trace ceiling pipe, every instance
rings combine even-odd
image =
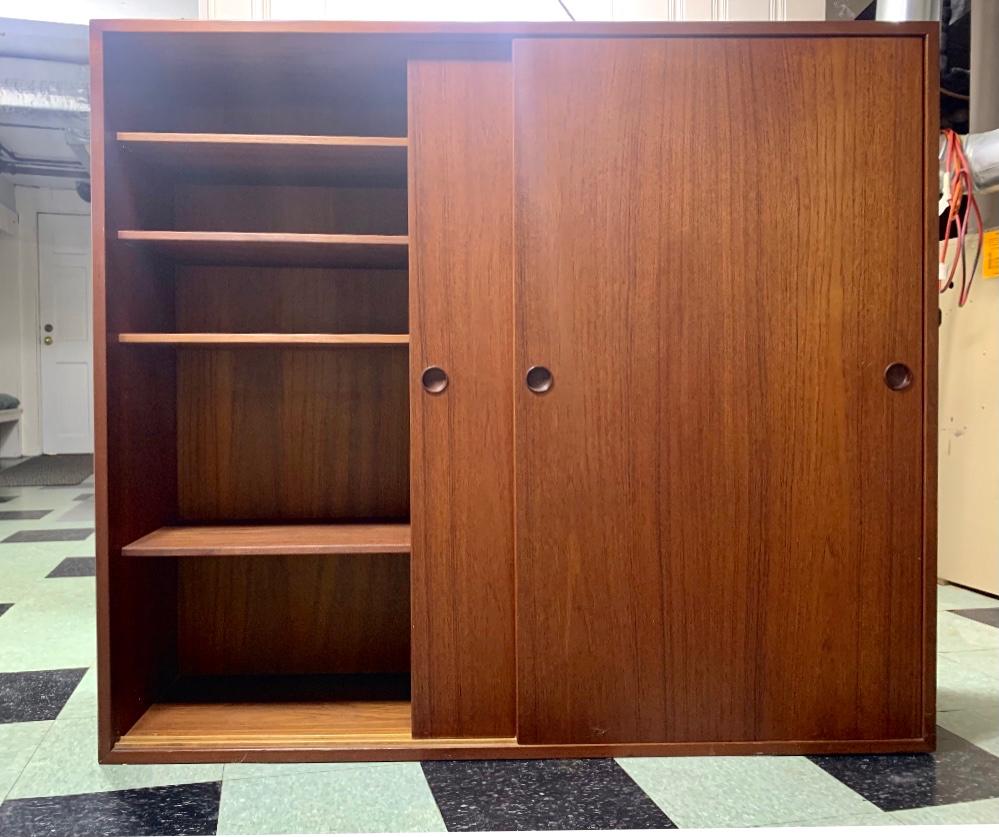
[[[995,146],[999,139],[999,81],[999,2],[972,2],[971,7],[971,68],[970,79],[969,136],[966,144],[977,159],[968,163],[975,169],[983,169],[987,172],[999,153]],[[979,199],[979,205],[986,228],[999,225],[999,194],[988,194]],[[976,175],[976,184],[980,176],[992,179],[988,174]],[[999,179],[999,170],[993,170],[993,175]],[[974,138],[980,134],[984,134],[983,138]]]

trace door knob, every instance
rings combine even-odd
[[[425,369],[421,376],[421,383],[425,391],[432,394],[440,394],[447,388],[449,380],[446,372],[441,368],[437,366],[430,366]]]
[[[528,369],[526,376],[526,384],[529,390],[537,394],[542,394],[547,392],[553,387],[553,376],[550,370],[543,366],[533,366]]]
[[[884,374],[884,379],[886,384],[891,390],[898,391],[904,390],[910,387],[913,382],[913,375],[911,370],[906,364],[899,362],[895,362],[886,367]]]
[[[51,336],[47,335],[43,338],[43,343],[46,345],[52,345],[53,343],[53,339]]]

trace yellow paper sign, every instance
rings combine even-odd
[[[993,229],[985,232],[983,236],[983,279],[999,278],[999,229]]]

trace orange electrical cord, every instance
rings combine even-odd
[[[958,304],[961,308],[967,303],[982,250],[982,217],[974,194],[971,171],[959,137],[953,130],[947,129],[942,132],[945,139],[943,158],[945,169],[950,176],[948,202],[949,208],[944,233],[944,242],[940,252],[940,263],[946,266],[950,239],[953,233],[957,239],[957,251],[944,279],[940,281],[938,289],[941,294],[952,287],[959,263],[962,275]],[[976,255],[969,275],[967,267],[965,240],[973,218],[977,223],[979,235]],[[961,202],[966,199],[965,211],[961,213]]]

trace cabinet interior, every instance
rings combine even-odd
[[[344,736],[408,737],[410,691],[408,314],[405,54],[383,43],[309,37],[163,36],[109,33],[104,40],[107,300],[110,482],[131,488],[133,496],[112,507],[110,565],[113,635],[130,623],[143,637],[115,644],[111,706],[118,748],[338,740]],[[126,591],[136,604],[119,604],[114,591]]]

